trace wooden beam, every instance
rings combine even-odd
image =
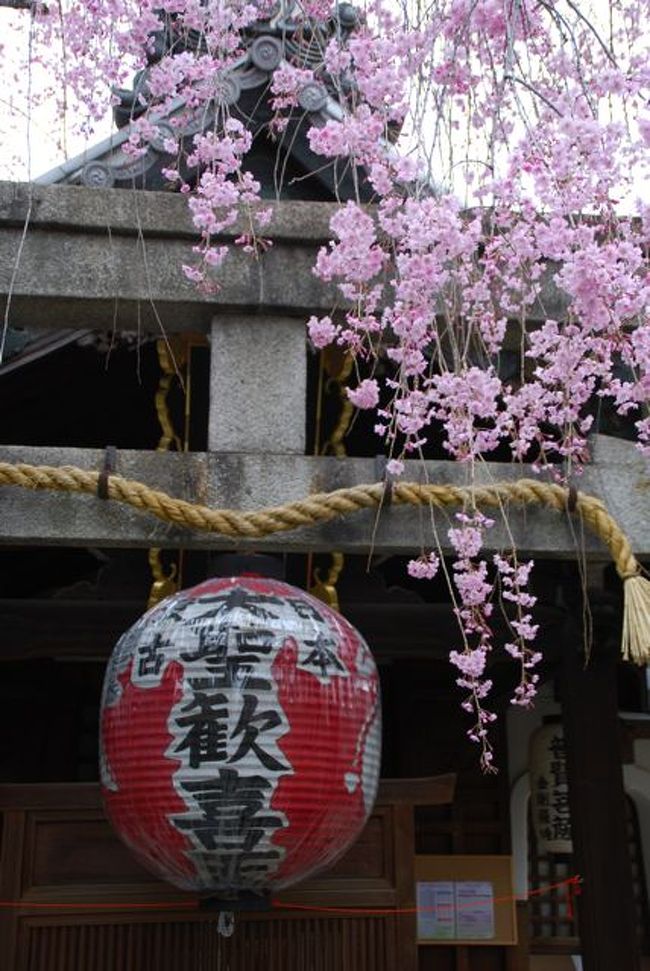
[[[423,547],[436,547],[429,513],[412,507],[384,507],[378,521],[375,510],[363,511],[326,524],[282,533],[246,543],[174,526],[115,502],[74,494],[34,492],[14,487],[0,488],[0,544],[207,549],[245,549],[292,552],[340,550],[351,553],[410,553]],[[372,459],[297,456],[268,454],[165,453],[118,451],[116,473],[130,479],[140,480],[171,495],[215,507],[247,510],[282,504],[315,493],[376,481],[376,466]],[[650,557],[650,501],[643,459],[629,442],[597,436],[593,464],[586,468],[579,487],[601,498],[629,537],[639,557]],[[582,533],[579,524],[544,508],[506,508],[507,529],[496,515],[496,525],[486,535],[487,550],[509,548],[511,538],[524,556],[575,558],[582,549],[591,560],[608,560],[608,553],[597,538]],[[0,461],[100,469],[103,463],[103,451],[90,449],[0,446]],[[424,474],[433,483],[466,485],[467,467],[453,462],[407,463],[405,479],[420,480]],[[486,462],[477,468],[477,482],[511,481],[531,473],[526,467]],[[448,551],[447,527],[450,513],[436,513],[435,523],[442,550]]]
[[[396,805],[423,806],[431,806],[451,804],[454,798],[457,777],[454,772],[442,775],[410,779],[406,778],[393,779],[385,778],[380,780],[378,796],[378,800]]]
[[[30,660],[47,657],[99,660],[108,658],[121,634],[133,624],[147,610],[145,601],[70,601],[55,599],[45,600],[21,599],[0,599],[0,628],[3,632],[0,647],[0,660]]]
[[[98,659],[107,658],[120,635],[146,611],[146,600],[117,601],[113,600],[78,600],[21,598],[17,599],[0,599],[0,660],[26,660],[44,657]],[[458,622],[451,604],[397,603],[362,603],[343,601],[340,608],[342,613],[363,635],[378,660],[400,660],[416,658],[447,660],[450,648],[459,638]],[[553,660],[564,623],[564,610],[540,604],[534,610],[534,618],[541,628],[535,645],[545,653],[545,660]],[[505,641],[508,635],[505,623],[497,616],[494,624],[496,641]],[[494,657],[495,664],[506,659]]]
[[[617,645],[599,639],[597,630],[589,662],[585,661],[582,635],[575,628],[564,644],[561,684],[563,722],[566,741],[568,783],[575,865],[584,882],[578,901],[579,928],[584,971],[640,971],[640,947],[636,932],[636,915],[622,768],[617,696],[617,667],[619,658]]]

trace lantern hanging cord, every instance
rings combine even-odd
[[[500,508],[506,503],[521,505],[540,505],[578,517],[608,548],[624,587],[625,596],[622,647],[623,658],[643,665],[650,660],[650,582],[641,575],[641,566],[634,555],[628,538],[600,500],[593,496],[554,484],[524,478],[515,481],[476,486],[459,486],[397,481],[392,488],[392,504],[442,508],[462,506],[468,503],[485,508]],[[194,530],[212,532],[226,537],[250,540],[331,521],[365,509],[375,509],[383,505],[385,483],[361,484],[324,493],[318,493],[281,505],[253,511],[212,508],[168,495],[141,482],[110,473],[103,481],[108,498],[152,514],[163,521]],[[0,462],[0,485],[10,485],[33,490],[49,490],[96,495],[101,473],[69,466],[56,467]]]

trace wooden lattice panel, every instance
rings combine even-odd
[[[392,971],[396,961],[394,922],[375,917],[360,917],[352,919],[312,918],[273,920],[241,920],[232,938],[224,939],[217,934],[215,923],[180,922],[83,924],[72,926],[30,926],[26,928],[26,971],[172,971],[187,967],[197,971],[248,971],[262,968],[266,971],[374,971]]]
[[[565,885],[550,890],[542,896],[531,897],[529,907],[531,951],[540,953],[550,951],[576,953],[580,950],[576,909],[570,906],[568,895],[569,887]],[[645,884],[644,865],[636,809],[632,800],[626,797],[628,843],[632,868],[636,923],[638,936],[644,952],[650,951],[650,938],[647,892]],[[576,874],[576,867],[573,857],[568,854],[539,854],[533,826],[529,825],[529,880],[531,888],[559,884]]]

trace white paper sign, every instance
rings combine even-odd
[[[466,939],[471,940],[476,939],[487,940],[495,937],[494,912],[494,894],[492,882],[484,881],[457,881],[455,885],[456,938],[460,940]]]
[[[455,905],[454,884],[450,881],[437,881],[433,882],[417,882],[416,897],[418,911],[417,920],[417,932],[419,940],[453,940],[455,936]]]

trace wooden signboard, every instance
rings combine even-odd
[[[493,855],[470,856],[418,855],[415,859],[416,897],[418,912],[417,928],[418,944],[424,945],[451,944],[476,945],[513,945],[517,943],[515,902],[513,894],[511,856]]]

